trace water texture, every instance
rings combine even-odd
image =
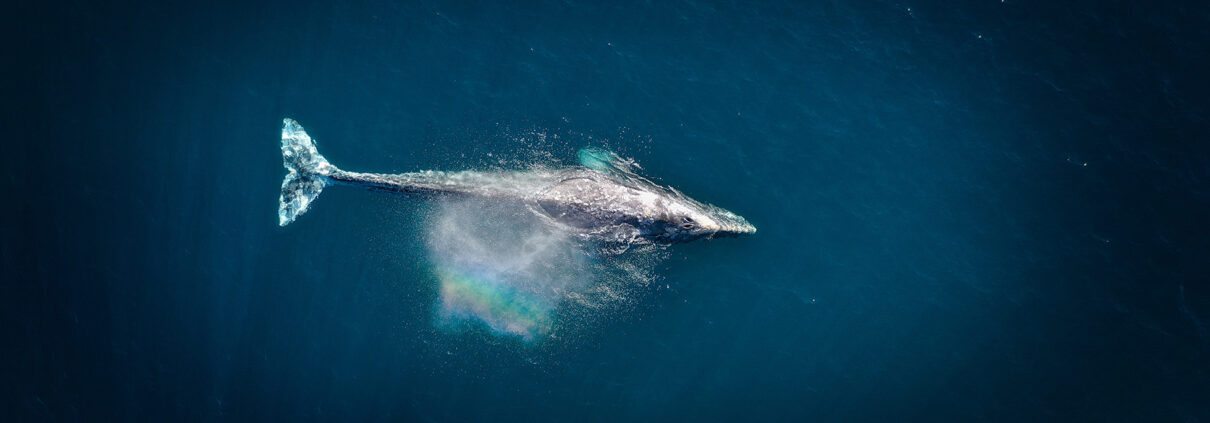
[[[91,2],[14,4],[0,18],[4,43],[0,231],[0,421],[1210,421],[1210,230],[1210,122],[1210,4],[1203,2],[989,1],[749,2]],[[759,233],[658,248],[602,249],[542,228],[514,204],[401,196],[329,186],[298,221],[279,227],[281,121],[302,121],[328,160],[346,170],[389,173],[570,166],[587,146],[635,160],[642,175],[747,218]]]

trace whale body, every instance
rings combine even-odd
[[[645,242],[669,244],[701,239],[754,233],[756,228],[740,216],[720,208],[693,200],[674,189],[656,184],[634,172],[635,164],[604,150],[586,149],[579,152],[580,165],[557,169],[466,171],[425,171],[397,174],[364,173],[345,171],[333,166],[317,151],[314,141],[296,121],[286,118],[283,122],[281,146],[284,166],[288,172],[282,183],[279,212],[279,225],[286,226],[305,212],[324,188],[334,185],[346,185],[406,195],[435,196],[467,196],[491,200],[509,201],[523,205],[544,221],[584,239],[608,242]]]

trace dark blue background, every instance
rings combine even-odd
[[[4,16],[2,208],[2,421],[612,420],[981,421],[1202,421],[1210,419],[1210,229],[1210,123],[1210,5],[1205,2],[991,2],[579,3],[410,5],[381,2],[193,3],[10,5]],[[661,268],[661,285],[635,289],[636,306],[532,346],[477,330],[450,333],[433,326],[436,282],[426,267],[418,218],[424,201],[330,189],[298,223],[279,229],[275,215],[282,170],[277,141],[282,117],[298,118],[319,140],[325,155],[346,169],[389,172],[481,166],[486,154],[540,148],[568,161],[577,147],[604,144],[640,161],[650,176],[747,217],[761,229],[757,236],[677,246]]]

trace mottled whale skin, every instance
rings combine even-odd
[[[519,203],[550,224],[585,239],[609,242],[648,242],[666,244],[686,242],[699,239],[755,233],[756,228],[741,217],[723,209],[696,201],[671,188],[658,185],[634,173],[632,163],[603,150],[587,149],[579,151],[581,165],[558,169],[470,171],[426,171],[398,174],[359,173],[338,169],[319,154],[312,139],[298,123],[285,118],[282,130],[282,149],[284,165],[288,172],[282,184],[278,223],[284,227],[303,214],[324,188],[333,185],[346,185],[410,195],[441,195],[466,196]]]

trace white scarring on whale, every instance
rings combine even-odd
[[[319,154],[312,139],[296,121],[286,118],[283,123],[281,145],[284,165],[288,172],[282,184],[278,224],[285,226],[301,216],[325,187],[332,185],[348,185],[409,195],[443,195],[466,196],[519,202],[545,221],[582,239],[607,242],[672,244],[701,239],[754,233],[757,229],[740,216],[720,208],[693,200],[673,188],[661,186],[635,173],[633,163],[604,150],[586,149],[579,152],[580,165],[560,169],[513,171],[426,171],[398,174],[359,173],[338,169]]]

